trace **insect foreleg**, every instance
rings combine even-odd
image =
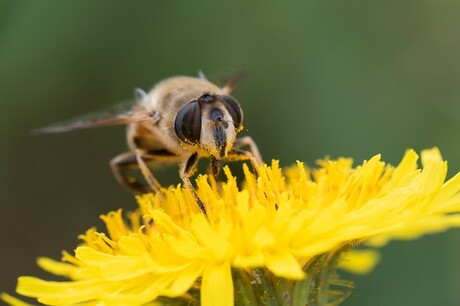
[[[228,154],[227,156],[227,160],[230,161],[245,161],[249,160],[251,164],[254,173],[257,175],[258,171],[257,171],[259,164],[259,162],[250,151],[247,151],[233,148]]]
[[[190,190],[203,214],[206,215],[206,210],[203,203],[202,202],[199,198],[195,190],[195,189],[190,181],[190,178],[196,170],[197,165],[199,157],[198,159],[198,153],[193,153],[188,159],[185,163],[181,170],[180,175],[183,182],[186,188]]]
[[[221,169],[221,165],[220,161],[214,158],[211,158],[210,167],[211,165],[211,173],[213,177],[215,182],[218,182],[218,177]]]
[[[249,146],[249,151],[251,152],[253,157],[257,162],[260,165],[263,161],[257,145],[254,141],[250,136],[244,136],[246,137],[238,138],[236,139],[233,145],[234,150],[235,149],[239,149],[245,146]]]

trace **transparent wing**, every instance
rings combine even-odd
[[[216,81],[216,85],[221,86],[223,94],[231,94],[240,82],[247,77],[247,73],[246,70],[238,70],[237,72],[230,74],[226,73],[217,75],[215,73],[211,75],[211,79],[207,77],[202,70],[198,70],[198,77],[201,79],[208,80],[208,79]]]
[[[238,72],[228,76],[229,77],[224,78],[225,82],[225,84],[222,88],[223,93],[226,94],[231,94],[239,83],[244,79],[247,75],[246,71],[242,70]]]
[[[112,107],[105,110],[94,112],[59,122],[40,128],[32,130],[32,134],[37,134],[60,133],[84,129],[120,125],[125,125],[130,123],[141,122],[156,121],[158,114],[147,111],[141,104],[131,101],[120,103]]]

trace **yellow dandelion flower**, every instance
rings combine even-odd
[[[228,168],[224,168],[227,179],[226,183],[216,184],[205,175],[197,178],[197,192],[207,211],[206,217],[201,211],[189,191],[178,187],[138,197],[139,209],[123,217],[121,210],[102,216],[107,228],[107,235],[92,228],[80,237],[84,243],[77,247],[74,255],[64,253],[62,262],[40,257],[38,264],[45,270],[69,279],[61,282],[43,280],[35,277],[25,276],[19,278],[17,292],[49,305],[77,304],[88,305],[195,305],[250,305],[271,304],[307,305],[314,301],[316,305],[337,304],[345,298],[352,284],[339,279],[336,273],[337,266],[358,273],[365,273],[378,261],[378,254],[373,250],[348,251],[357,245],[381,246],[391,239],[413,239],[424,234],[441,231],[460,224],[460,173],[446,182],[447,165],[436,148],[422,152],[422,170],[417,165],[418,155],[409,149],[397,167],[384,164],[379,154],[353,168],[351,159],[321,160],[318,168],[310,169],[300,163],[283,170],[276,161],[259,168],[257,177],[244,166],[245,181],[240,187]]]

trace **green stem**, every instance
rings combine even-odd
[[[244,306],[261,305],[257,302],[257,298],[255,295],[254,289],[250,279],[246,271],[239,269],[233,269],[232,272],[234,284],[235,300],[235,306]]]
[[[307,264],[305,269],[309,282],[307,291],[301,292],[296,292],[296,288],[299,291],[306,290],[298,286],[295,287],[294,292],[296,297],[302,297],[301,293],[307,293],[308,297],[305,302],[305,295],[302,300],[297,304],[292,305],[296,305],[322,306],[327,305],[338,305],[349,296],[350,292],[343,290],[343,287],[352,288],[352,282],[341,281],[337,275],[336,271],[337,267],[337,261],[339,258],[341,253],[349,249],[352,245],[347,243],[342,245],[331,251],[318,256],[313,259]],[[332,288],[333,285],[342,287],[336,289]]]
[[[277,306],[281,305],[278,300],[277,293],[272,277],[271,273],[265,268],[261,268],[252,270],[253,278],[253,282],[255,282],[254,288],[258,297],[259,297],[260,305],[269,306]]]
[[[337,266],[337,262],[341,253],[348,250],[352,245],[352,243],[342,245],[331,251],[317,256],[312,259],[305,265],[304,270],[307,275],[305,279],[299,280],[291,280],[277,277],[265,268],[254,269],[249,272],[241,269],[236,269],[232,270],[235,290],[235,305],[240,306],[306,306],[325,306],[338,305],[348,297],[351,292],[343,288],[352,288],[352,283],[346,281],[340,280],[336,272]]]

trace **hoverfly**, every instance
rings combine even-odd
[[[136,89],[136,101],[128,110],[111,115],[95,113],[84,119],[78,119],[65,124],[59,124],[35,130],[38,133],[59,133],[82,129],[118,125],[127,125],[127,139],[129,150],[117,156],[110,161],[112,171],[117,181],[134,194],[140,194],[152,191],[158,192],[161,186],[146,165],[165,164],[178,164],[180,177],[185,187],[190,189],[202,211],[206,214],[204,206],[198,197],[189,178],[196,172],[198,160],[202,158],[209,158],[213,177],[217,181],[221,161],[250,161],[254,170],[261,161],[261,156],[255,142],[248,136],[237,139],[237,135],[243,128],[243,113],[240,105],[234,97],[230,95],[242,77],[242,73],[230,79],[224,87],[219,87],[207,80],[203,75],[199,77],[178,76],[165,79],[159,82],[147,93],[140,89]],[[148,186],[138,181],[130,172],[134,168],[141,169]],[[246,145],[250,150],[242,150]]]

